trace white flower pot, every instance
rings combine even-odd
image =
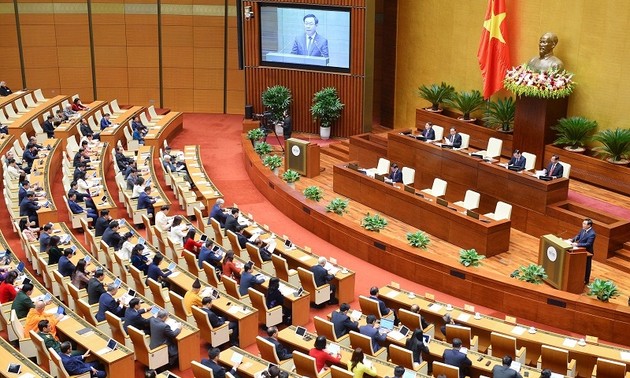
[[[330,136],[331,127],[321,127],[320,125],[320,135],[321,139],[326,140],[327,140],[331,137]]]
[[[277,168],[273,169],[273,171],[274,175],[278,176],[279,174],[279,168]]]
[[[290,188],[294,190],[295,190],[295,182],[290,182],[292,183],[287,183]]]
[[[278,136],[282,136],[283,134],[283,130],[282,123],[279,122],[275,124],[275,131]]]

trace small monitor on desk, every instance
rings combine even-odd
[[[425,141],[427,140],[426,137],[425,137],[421,135],[416,135],[415,137],[416,139],[421,141]]]
[[[359,168],[358,164],[354,163],[349,163],[347,167],[350,169],[357,171],[359,170]]]
[[[415,188],[411,186],[407,185],[405,185],[404,188],[405,191],[413,194],[414,192],[415,194]]]
[[[473,157],[477,158],[482,159],[484,158],[483,154],[475,153],[471,153],[470,156]]]
[[[512,165],[508,165],[508,167],[507,167],[509,170],[518,172],[524,170],[524,167],[516,166]]]
[[[538,178],[543,181],[550,181],[554,178],[551,176],[541,175],[543,176],[539,176]]]
[[[448,207],[448,201],[445,200],[439,197],[436,198],[436,203],[439,205],[443,206]]]
[[[384,182],[385,180],[386,175],[376,174],[375,175],[375,179],[379,181]]]
[[[466,215],[473,218],[478,219],[479,219],[479,213],[473,212],[475,211],[467,210],[466,211]]]

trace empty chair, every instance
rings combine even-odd
[[[606,359],[598,357],[597,362],[593,369],[592,376],[594,378],[622,378],[626,377],[626,364],[619,362]]]
[[[154,106],[152,105],[148,107],[147,110],[152,121],[153,120],[157,120],[163,118],[163,116],[157,114],[157,113]]]
[[[41,89],[38,89],[34,91],[34,93],[35,97],[38,103],[40,102],[44,102],[47,100],[44,96]]]
[[[562,177],[565,178],[569,178],[570,173],[571,169],[571,164],[564,162],[559,162],[563,167],[563,173]]]
[[[459,378],[459,368],[455,366],[450,365],[437,361],[433,361],[433,371],[432,375],[436,377],[443,375],[447,378]]]
[[[477,352],[478,350],[478,336],[472,336],[471,328],[464,326],[448,324],[446,326],[446,336],[445,334],[447,340],[452,340],[456,337],[462,341],[462,346],[467,348],[472,351]]]
[[[315,282],[313,273],[309,270],[307,270],[301,267],[298,267],[298,274],[301,282],[305,290],[312,294],[311,297],[311,301],[318,305],[329,301],[331,297],[330,286],[331,285],[327,284],[317,287]]]
[[[393,364],[402,366],[408,369],[417,371],[424,374],[427,374],[428,367],[426,361],[422,361],[421,363],[414,366],[413,357],[412,351],[392,343],[389,347],[389,356]]]
[[[283,310],[281,305],[278,305],[272,308],[268,308],[264,294],[252,288],[248,289],[250,299],[253,306],[258,310],[259,318],[259,324],[264,324],[267,328],[282,323],[283,317],[282,310]]]
[[[440,141],[443,139],[444,135],[444,129],[442,126],[434,125],[433,124],[433,128],[435,135],[435,141]]]
[[[530,153],[526,152],[522,152],[522,156],[526,159],[525,168],[525,170],[533,170],[535,167],[536,160],[537,158],[535,154]]]
[[[422,192],[430,195],[434,197],[440,197],[445,195],[447,186],[447,182],[441,179],[437,178],[435,178],[432,187],[429,189],[423,189]]]
[[[477,153],[484,156],[484,157],[491,158],[501,157],[502,144],[502,140],[497,138],[491,137],[488,142],[486,150],[478,151]]]
[[[548,346],[543,344],[541,347],[541,355],[538,360],[537,365],[537,369],[548,369],[553,372],[571,377],[576,377],[576,361],[573,359],[569,360],[569,352],[564,349]]]
[[[476,192],[471,190],[467,190],[463,201],[458,201],[453,204],[459,206],[460,206],[468,210],[473,210],[478,208],[480,200],[480,194]]]
[[[398,317],[401,323],[405,326],[411,330],[415,330],[417,328],[422,328],[422,319],[420,314],[414,313],[410,311],[403,308],[400,308],[398,312]],[[433,338],[435,335],[435,324],[428,324],[428,326],[423,329],[424,334],[428,334]]]
[[[168,351],[168,346],[165,344],[159,346],[153,349],[150,349],[149,344],[149,336],[144,334],[144,332],[132,326],[128,326],[128,333],[133,343],[136,360],[151,369],[156,369],[168,364],[169,360]]]
[[[517,348],[516,338],[511,336],[506,335],[495,332],[491,332],[490,341],[490,345],[488,349],[488,354],[491,356],[501,357],[507,355],[511,356],[515,356],[515,360],[522,364],[526,363],[526,347]]]
[[[403,184],[409,186],[413,186],[415,179],[415,169],[406,167],[402,167],[402,176]]]
[[[506,203],[501,201],[498,201],[494,212],[485,214],[486,217],[493,219],[497,221],[502,220],[510,220],[512,208],[512,205]]]
[[[251,302],[248,294],[243,296],[242,297],[239,291],[237,282],[233,279],[223,275],[222,280],[227,294],[240,300],[251,306]]]
[[[124,329],[122,319],[108,311],[105,312],[106,320],[112,333],[112,338],[121,344],[126,346],[128,348],[133,349],[133,345],[129,336]]]
[[[298,351],[293,351],[293,358],[295,365],[296,372],[300,375],[306,377],[319,378],[328,377],[332,376],[329,370],[323,370],[320,372],[317,371],[315,360],[314,358],[308,355],[301,353]]]
[[[272,261],[273,265],[276,275],[279,279],[289,283],[290,284],[297,287],[301,286],[297,270],[289,269],[286,259],[283,257],[272,253]]]
[[[461,144],[460,149],[466,149],[469,147],[470,135],[468,134],[463,133],[459,133],[462,139],[462,143]]]
[[[17,316],[15,310],[11,310],[10,317],[10,328],[14,334],[18,341],[18,346],[21,353],[27,357],[32,357],[37,355],[36,347],[32,340],[27,336],[25,336],[24,328],[20,320]]]
[[[384,158],[379,158],[379,160],[376,168],[371,168],[366,171],[369,176],[373,176],[377,174],[381,175],[385,175],[389,173],[390,167],[390,162],[388,159]]]

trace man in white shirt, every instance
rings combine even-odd
[[[170,205],[163,205],[160,210],[155,217],[155,226],[159,228],[163,232],[168,232],[170,228],[173,221],[173,217],[168,217],[167,215],[170,209]]]

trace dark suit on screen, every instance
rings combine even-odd
[[[314,38],[311,43],[310,48],[307,49],[307,40],[308,36],[304,33],[296,37],[291,51],[292,54],[314,56],[329,57],[328,44],[327,39],[322,36],[318,33],[315,34]]]

